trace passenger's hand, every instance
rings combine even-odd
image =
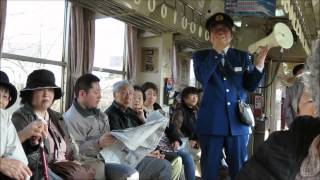
[[[179,141],[176,141],[172,143],[172,147],[174,150],[175,152],[180,146],[180,145]]]
[[[27,177],[31,177],[32,175],[32,173],[28,166],[27,166],[20,161],[14,159],[2,158],[0,160],[0,172],[5,175],[13,179],[21,180],[25,180]]]
[[[141,122],[145,123],[145,119],[146,121],[144,114],[143,108],[134,108],[133,110],[136,112],[138,117]]]
[[[148,155],[155,158],[164,159],[165,157],[165,155],[159,152],[161,151],[158,150],[154,150],[156,151],[153,151]]]
[[[189,146],[193,148],[196,146],[197,142],[193,140],[189,140]]]
[[[112,144],[117,140],[109,133],[106,133],[99,138],[99,142],[98,143],[100,148],[103,148]]]
[[[269,47],[267,46],[263,47],[259,47],[259,50],[258,55],[255,61],[254,62],[254,63],[257,68],[262,68],[260,69],[264,68],[265,59],[269,50]]]
[[[41,119],[39,119],[40,122],[41,120],[43,124],[42,137],[47,138],[48,134],[48,124],[45,120]]]
[[[22,143],[28,139],[33,138],[33,141],[37,142],[41,138],[44,136],[46,137],[48,133],[48,126],[43,122],[39,120],[35,121],[34,121],[27,126],[22,130],[18,132],[21,143]]]

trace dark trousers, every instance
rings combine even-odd
[[[224,147],[226,155],[226,159],[229,169],[229,173],[232,180],[234,180],[237,174],[240,170],[244,163],[247,159],[247,147],[249,136],[250,135],[228,136],[204,135],[200,135],[199,138],[201,149],[201,166],[202,180],[218,180],[219,170],[221,165],[221,161],[223,157],[222,150]]]

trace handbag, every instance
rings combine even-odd
[[[95,170],[86,165],[81,165],[72,161],[64,161],[60,162],[56,162],[52,164],[51,163],[50,169],[57,175],[63,179],[70,180],[74,180],[81,179],[90,180],[94,179],[95,173],[96,173]]]
[[[255,126],[255,122],[254,118],[253,113],[249,104],[246,103],[241,100],[239,100],[238,103],[238,114],[241,122],[249,126],[253,127]]]

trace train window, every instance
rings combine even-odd
[[[189,86],[197,87],[196,86],[196,81],[193,68],[193,62],[192,58],[190,62],[190,66],[189,71],[190,69],[189,74]]]
[[[122,80],[122,75],[109,73],[96,71],[93,71],[93,74],[100,78],[100,85],[102,93],[102,97],[99,104],[99,108],[103,111],[104,111],[111,105],[113,100],[112,85],[116,82]]]
[[[62,57],[63,39],[64,15],[64,10],[65,2],[62,0],[58,1],[7,1],[7,11],[6,22],[3,46],[3,52],[7,53],[32,57],[48,59],[56,61],[61,61]]]
[[[38,63],[30,62],[26,62],[12,59],[2,58],[1,61],[1,70],[2,70],[7,73],[7,74],[10,78],[10,80],[16,87],[18,91],[22,89],[26,86],[27,76],[33,71],[37,69],[47,69],[51,70],[54,74],[56,79],[56,84],[60,86],[61,82],[62,67],[54,65]],[[51,108],[57,111],[60,111],[60,104],[61,100],[56,100],[58,101],[55,101]],[[19,105],[20,101],[19,96],[14,106],[10,107],[10,110],[14,111],[15,110],[19,107]]]
[[[124,60],[123,56],[124,52],[124,36],[125,24],[122,22],[112,18],[104,18],[102,19],[97,19],[95,22],[95,48],[94,61],[93,74],[97,75],[100,79],[100,84],[102,92],[102,98],[100,102],[100,107],[103,111],[109,106],[110,106],[113,100],[112,85],[116,82],[123,79]]]
[[[115,70],[122,71],[123,69],[124,38],[124,34],[125,24],[122,22],[112,18],[106,18],[102,19],[97,19],[96,22],[95,41],[94,67],[96,67]]]
[[[18,91],[25,87],[27,76],[34,70],[42,68],[51,70],[55,75],[57,85],[63,88],[65,84],[61,81],[64,73],[65,64],[62,59],[64,24],[65,0],[59,0],[57,1],[7,1],[7,8],[6,21],[1,61],[1,70],[5,71],[9,75],[10,79],[17,88]],[[55,102],[52,108],[58,111],[62,111],[62,101],[60,100]],[[13,111],[19,107],[19,98],[15,105],[10,108]]]

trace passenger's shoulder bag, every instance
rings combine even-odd
[[[50,168],[54,173],[63,179],[67,180],[71,180],[82,179],[90,180],[94,179],[95,174],[95,170],[90,167],[86,165],[81,165],[75,162],[71,161],[64,161],[60,162],[56,162],[51,165]]]

